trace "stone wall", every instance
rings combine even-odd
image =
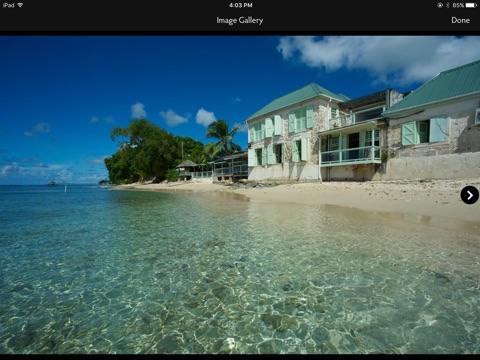
[[[480,151],[480,125],[474,125],[475,110],[478,106],[480,98],[470,100],[448,105],[441,106],[429,109],[417,114],[399,120],[393,119],[389,119],[389,125],[387,129],[387,146],[389,150],[390,157],[405,157],[434,156],[468,152],[475,152]],[[422,120],[426,120],[439,115],[447,115],[449,123],[448,136],[446,142],[429,143],[404,146],[401,141],[402,137],[402,125],[407,122]]]
[[[390,159],[384,166],[386,170],[385,172],[377,171],[371,180],[392,180],[415,179],[451,179],[474,178],[480,178],[480,152],[471,152],[473,153],[450,154],[446,155],[407,157]]]
[[[400,119],[389,119],[386,142],[389,153],[388,161],[381,166],[383,170],[375,173],[373,180],[416,179],[424,178],[441,179],[472,178],[480,178],[480,125],[474,123],[475,109],[480,105],[480,97],[467,100],[430,108],[416,114]],[[426,120],[439,115],[446,115],[449,123],[447,140],[443,142],[429,143],[405,146],[401,142],[401,132],[402,124],[411,121]]]
[[[251,144],[251,149],[255,149],[262,148],[267,149],[270,144],[283,144],[284,158],[284,163],[271,165],[266,164],[262,166],[249,167],[249,179],[258,181],[263,180],[271,180],[276,179],[284,181],[291,180],[307,180],[318,179],[318,164],[319,140],[317,135],[318,131],[328,129],[328,122],[330,111],[327,101],[322,99],[318,99],[313,102],[313,127],[307,130],[293,133],[288,133],[288,123],[289,113],[309,104],[308,102],[286,109],[281,112],[269,114],[272,116],[276,114],[281,116],[282,122],[282,135],[258,141]],[[292,142],[303,138],[309,138],[309,151],[308,160],[295,163],[291,161],[292,157]]]

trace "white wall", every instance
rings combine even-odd
[[[268,180],[291,181],[314,180],[318,180],[319,175],[318,170],[318,165],[314,165],[305,163],[288,163],[284,164],[279,164],[253,167],[249,167],[249,172],[248,179],[257,181]]]
[[[466,153],[445,155],[429,156],[424,156],[397,158],[393,158],[388,161],[386,165],[386,174],[376,173],[373,180],[389,180],[412,179],[451,179],[474,178],[480,178],[480,152]]]

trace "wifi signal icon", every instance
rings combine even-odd
[[[17,5],[21,8],[23,5],[23,3],[17,3]]]

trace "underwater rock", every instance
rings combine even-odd
[[[271,327],[275,330],[282,332],[288,329],[294,329],[298,327],[298,323],[297,319],[293,317],[273,314],[261,314],[261,319],[267,326]]]

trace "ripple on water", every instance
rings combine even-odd
[[[252,203],[222,197],[136,192],[107,191],[88,195],[90,204],[104,210],[91,214],[80,195],[74,209],[65,208],[51,227],[35,223],[35,217],[20,230],[9,226],[0,236],[5,255],[0,261],[5,274],[1,282],[1,309],[0,353],[370,353],[479,353],[480,346],[478,267],[478,236],[453,232],[422,224],[402,222],[360,211],[335,207]]]

